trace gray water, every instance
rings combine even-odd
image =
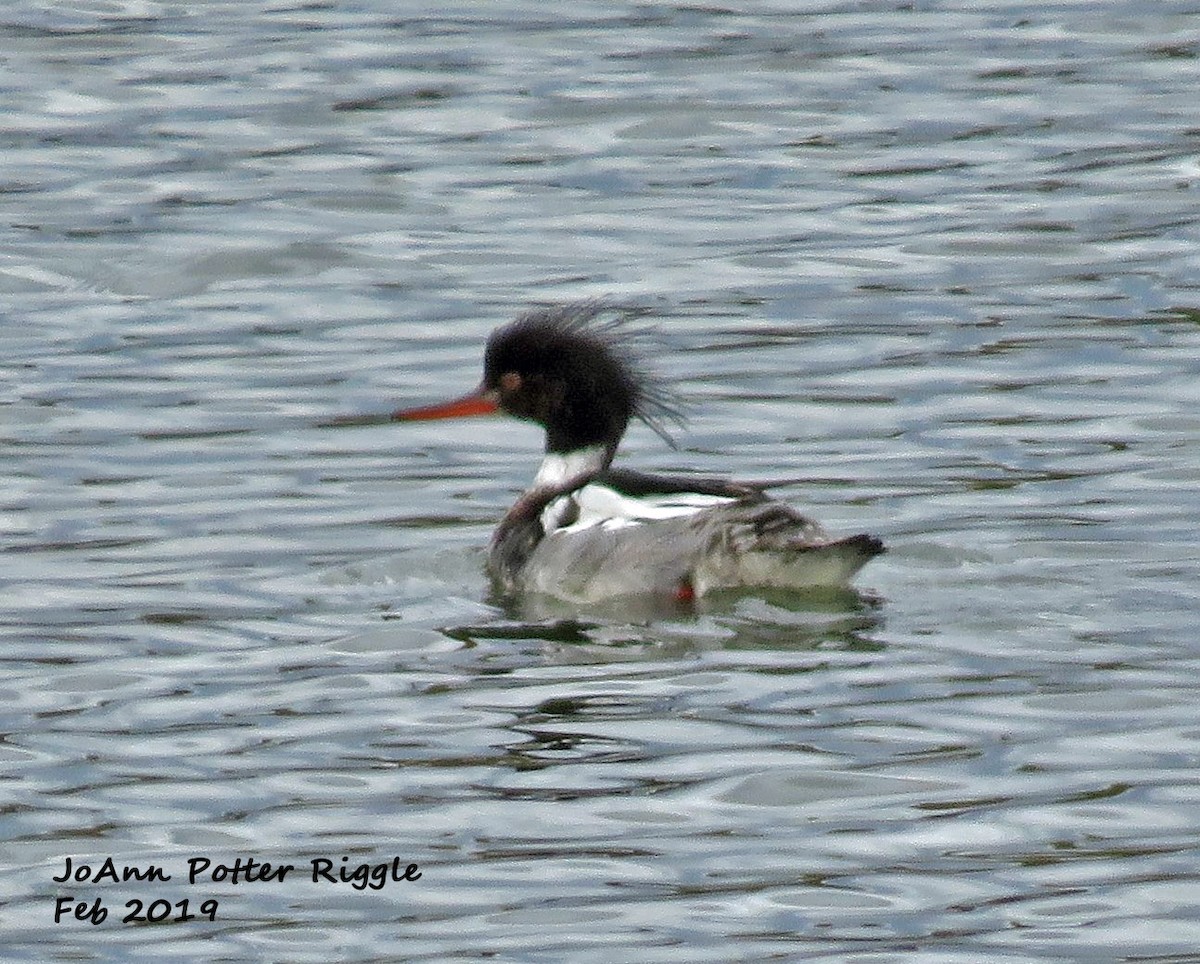
[[[268,4],[87,0],[10,4],[0,10],[0,309],[0,559],[0,936],[10,960],[430,961],[1185,961],[1200,947],[1200,712],[1197,708],[1200,462],[1200,7],[1182,2],[766,3],[730,8],[644,3]],[[538,430],[506,421],[329,427],[334,417],[432,401],[474,386],[486,333],[528,305],[595,296],[634,300],[655,311],[654,364],[693,400],[678,451],[635,428],[621,454],[630,467],[800,479],[781,494],[837,532],[874,531],[891,547],[844,596],[729,596],[687,613],[550,613],[506,610],[490,599],[481,561],[489,530],[537,465]],[[106,858],[159,880],[57,882],[67,859],[99,869]],[[335,872],[394,860],[420,877],[358,890]],[[285,879],[211,879],[239,859],[295,865]],[[163,917],[156,926],[121,922],[132,899]],[[213,862],[189,884],[190,858]]]

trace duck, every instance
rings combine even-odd
[[[476,389],[451,401],[393,411],[392,421],[423,421],[502,413],[540,425],[545,434],[545,454],[532,480],[500,520],[488,544],[487,569],[497,591],[504,596],[546,595],[568,603],[589,604],[630,596],[653,596],[686,604],[720,591],[766,589],[805,590],[846,586],[865,564],[886,550],[881,539],[866,533],[834,538],[816,521],[768,493],[777,483],[742,482],[716,477],[650,473],[612,465],[630,422],[638,420],[673,445],[667,425],[683,425],[683,402],[670,385],[649,372],[635,350],[636,334],[627,315],[600,300],[534,307],[491,333],[484,350],[482,381]]]

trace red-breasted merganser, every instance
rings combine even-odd
[[[676,395],[637,366],[620,317],[612,318],[603,302],[585,302],[531,310],[492,333],[486,345],[483,382],[475,392],[448,403],[393,412],[392,420],[440,419],[499,411],[540,424],[546,432],[546,455],[532,482],[501,521],[491,541],[487,567],[500,590],[507,594],[543,593],[583,605],[618,596],[654,594],[686,602],[716,590],[759,587],[805,588],[844,585],[863,565],[885,549],[879,539],[866,533],[832,540],[819,524],[765,494],[768,486],[717,479],[651,475],[610,466],[630,419],[638,418],[670,443],[663,422],[682,420]]]

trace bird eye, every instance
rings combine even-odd
[[[504,373],[500,376],[498,384],[501,391],[508,394],[514,393],[520,389],[522,384],[522,379],[519,373],[513,371],[509,371]]]

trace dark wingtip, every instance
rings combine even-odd
[[[849,537],[841,541],[848,545],[852,545],[865,556],[872,557],[888,551],[882,540],[869,534],[864,533]]]

